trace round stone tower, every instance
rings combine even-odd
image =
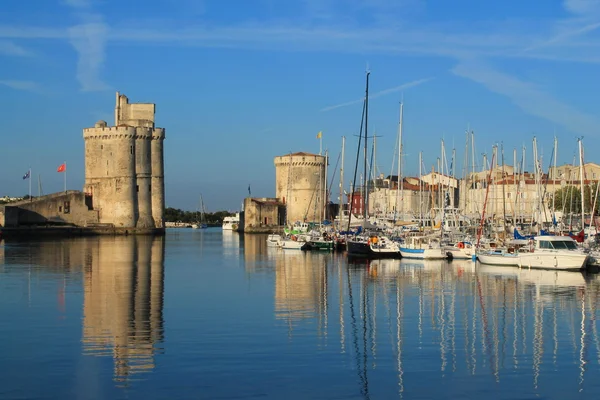
[[[292,224],[297,221],[305,222],[320,222],[325,218],[326,192],[326,181],[325,172],[327,160],[325,156],[300,152],[282,156],[275,157],[274,161],[276,170],[276,197],[282,202],[286,204],[286,219],[288,224]]]
[[[151,184],[152,206],[152,215],[154,219],[155,226],[158,228],[164,228],[164,222],[165,199],[164,178],[164,165],[163,142],[165,138],[165,128],[155,128],[151,131],[152,135],[150,144],[151,156]]]
[[[151,151],[152,129],[141,127],[136,128],[135,147],[136,188],[138,211],[136,228],[154,228],[155,224],[152,212],[152,204],[151,181],[152,170],[151,163]]]
[[[85,186],[84,191],[92,195],[94,209],[99,211],[100,221],[110,221],[117,227],[135,227],[137,206],[136,185],[135,144],[136,128],[127,126],[107,127],[105,121],[99,121],[94,128],[86,128],[83,132],[85,144]]]

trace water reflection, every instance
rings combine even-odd
[[[275,314],[276,318],[285,320],[291,323],[296,320],[320,316],[326,321],[327,291],[326,256],[302,251],[292,251],[280,250],[278,255],[275,259]]]
[[[582,392],[590,385],[597,390],[595,379],[588,380],[589,370],[599,371],[600,347],[596,318],[600,292],[600,282],[597,276],[587,276],[581,273],[481,266],[469,261],[346,260],[344,256],[319,257],[311,253],[279,252],[275,259],[275,318],[292,320],[309,329],[312,320],[327,321],[327,314],[335,316],[335,321],[328,322],[339,339],[339,353],[352,355],[358,388],[362,397],[366,399],[380,395],[381,387],[369,383],[382,377],[382,366],[395,368],[399,398],[406,393],[440,395],[436,388],[423,387],[424,381],[437,382],[441,379],[460,380],[465,376],[488,376],[494,383],[529,381],[528,385],[519,389],[524,394],[552,394],[557,385],[556,374],[561,374],[561,390]],[[262,248],[254,248],[253,258],[259,260]],[[412,374],[413,381],[407,378],[405,371],[418,371],[423,374]],[[510,394],[515,389],[503,384],[502,389]]]
[[[114,358],[114,379],[120,382],[125,382],[135,374],[152,370],[154,366],[154,356],[164,338],[163,318],[164,264],[164,241],[162,237],[141,236],[125,238],[106,238],[88,242],[85,250],[86,258],[84,278],[83,333],[83,348],[85,355],[110,356]]]

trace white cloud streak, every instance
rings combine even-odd
[[[12,89],[17,90],[35,92],[39,91],[39,87],[38,84],[32,81],[20,80],[0,80],[0,85],[8,87]]]
[[[374,99],[388,94],[397,92],[411,88],[422,84],[430,81],[434,78],[426,78],[417,80],[410,82],[394,87],[383,90],[375,93],[369,96],[369,100]],[[363,102],[364,98],[359,99],[331,106],[326,107],[320,110],[321,112],[325,112],[344,107],[356,104]]]
[[[25,57],[33,55],[32,53],[22,47],[17,45],[10,41],[4,40],[0,40],[0,55],[17,56]]]
[[[579,134],[590,134],[595,133],[600,125],[600,120],[594,116],[583,113],[562,102],[540,88],[531,83],[522,81],[516,78],[495,70],[481,62],[473,61],[460,63],[451,70],[455,75],[469,79],[482,85],[491,91],[502,95],[508,98],[517,106],[530,115],[536,116],[552,122]]]

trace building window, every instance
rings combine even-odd
[[[59,213],[63,212],[62,211],[62,206],[59,206]]]
[[[136,192],[140,193],[139,192],[139,185],[136,185]]]
[[[130,146],[130,154],[133,154],[133,146]]]
[[[511,196],[511,192],[508,192],[507,194],[507,198],[509,198],[510,200]]]
[[[103,145],[101,145],[101,151],[103,149]]]
[[[147,191],[151,192],[151,183],[149,186],[149,190]]]
[[[70,212],[70,201],[65,201],[64,204],[64,209],[63,207],[64,213],[65,214],[69,214]]]

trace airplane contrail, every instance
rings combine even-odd
[[[373,94],[369,95],[369,99],[372,99],[403,90],[423,84],[435,78],[431,77],[417,80],[402,84],[402,85],[386,89]],[[319,111],[324,112],[343,107],[355,104],[362,102],[364,98],[359,99],[331,106],[325,107]]]

